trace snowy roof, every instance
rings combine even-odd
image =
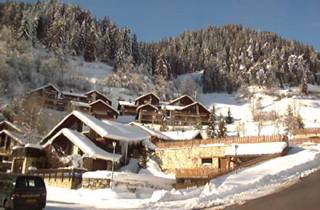
[[[188,95],[183,95],[181,96],[176,98],[170,101],[170,104],[172,104],[182,99],[183,98],[187,97],[188,98],[194,102],[196,101]]]
[[[119,105],[131,106],[135,107],[136,106],[133,102],[123,101],[118,101]]]
[[[236,155],[256,155],[275,154],[280,153],[288,146],[286,142],[269,142],[267,143],[263,143],[243,144],[231,144],[233,145],[227,147],[225,151],[225,155],[235,156]],[[235,146],[235,145],[237,145],[237,150]]]
[[[65,95],[73,96],[78,97],[86,98],[86,95],[79,93],[64,91],[62,91],[62,94]]]
[[[188,130],[186,131],[179,130],[175,131],[172,131],[162,132],[163,135],[167,136],[173,140],[190,140],[195,139],[200,133],[201,135],[200,130]]]
[[[22,130],[17,127],[17,126],[12,123],[8,121],[5,120],[0,122],[0,126],[5,124],[6,125],[13,129],[14,130],[16,130],[18,132],[22,132]]]
[[[136,101],[148,95],[152,95],[156,97],[156,98],[160,100],[160,99],[155,93],[151,92],[150,92],[148,93],[147,93],[136,98],[135,101]]]
[[[210,112],[204,105],[199,102],[194,102],[194,103],[187,105],[182,108],[182,110],[195,105],[197,104],[202,107],[204,108],[202,109],[208,110],[206,111]]]
[[[54,85],[50,83],[48,84],[47,84],[43,86],[37,88],[30,91],[30,93],[43,89],[48,87],[52,87],[54,89],[58,92],[60,92],[60,90]]]
[[[106,137],[122,141],[133,142],[137,142],[149,139],[150,137],[148,133],[138,128],[128,125],[119,123],[114,121],[104,120],[103,119],[103,124],[104,122],[105,126]]]
[[[161,105],[161,109],[166,110],[174,111],[177,110],[182,110],[186,107],[184,106],[167,105]]]
[[[153,109],[157,110],[159,109],[155,106],[151,104],[142,104],[144,105],[139,105],[141,106],[137,107],[137,111],[138,111],[142,108],[148,106],[152,107]]]
[[[133,143],[149,139],[149,135],[145,132],[140,129],[127,125],[111,121],[106,120],[102,121],[98,119],[93,116],[77,111],[74,111],[68,115],[59,123],[44,137],[42,141],[44,141],[49,137],[53,135],[66,120],[73,116],[80,120],[81,121],[86,125],[96,132],[99,136],[106,138],[111,139],[122,141],[126,141],[130,143]]]
[[[92,104],[101,103],[113,110],[115,112],[119,114],[117,110],[116,110],[110,105],[104,101],[100,99],[97,100],[89,104],[90,106],[94,105]]]
[[[154,136],[160,139],[167,140],[174,140],[168,136],[164,135],[162,132],[154,130],[155,129],[149,128],[145,126],[140,123],[136,122],[132,122],[130,123],[129,124],[129,125],[138,127],[139,128],[140,128],[148,133],[152,136]]]
[[[111,100],[105,95],[99,91],[97,90],[92,90],[87,92],[86,91],[85,95],[90,95],[90,94],[95,92],[96,93],[102,96],[107,99],[107,100],[111,102]]]
[[[43,149],[44,148],[51,144],[58,136],[63,135],[75,145],[84,153],[86,157],[97,159],[109,160],[113,160],[119,162],[121,157],[121,155],[117,154],[113,154],[106,151],[102,149],[96,145],[89,139],[84,135],[83,134],[73,130],[66,128],[65,128],[61,130],[55,135],[45,144],[43,145]]]
[[[17,134],[17,133],[6,130],[2,130],[1,132],[0,130],[0,135],[4,133],[5,134],[8,136],[9,136],[14,140],[21,144],[22,145],[26,144],[25,143],[22,139],[23,139],[21,135]]]
[[[77,106],[81,107],[85,107],[90,108],[90,104],[83,102],[74,101],[70,101],[71,104]]]

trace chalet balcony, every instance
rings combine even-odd
[[[201,124],[207,124],[209,116],[205,114],[196,114],[178,113],[174,113],[176,114],[172,115],[170,120],[171,124],[177,125],[178,124],[187,125],[194,124],[198,122],[201,122]]]
[[[68,103],[68,101],[67,100],[52,98],[46,98],[45,101],[46,106],[49,108],[61,111],[64,111],[66,106]]]
[[[161,123],[163,118],[162,114],[156,112],[146,111],[140,111],[138,118],[138,121],[144,123],[155,123],[159,124]]]

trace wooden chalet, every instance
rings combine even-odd
[[[198,102],[192,102],[194,103],[185,106],[167,105],[162,105],[161,109],[165,112],[169,120],[168,120],[170,124],[177,125],[186,125],[198,123],[205,124],[207,124],[209,118],[210,112],[205,106]]]
[[[34,95],[42,96],[49,99],[56,99],[60,97],[60,91],[57,87],[50,83],[46,85],[35,89],[30,92],[29,94]]]
[[[183,95],[174,99],[169,102],[169,105],[180,106],[185,106],[195,103],[193,102],[197,102],[194,99],[187,95]]]
[[[91,90],[93,91],[90,91],[84,94],[87,96],[87,102],[90,103],[91,103],[98,100],[102,100],[103,101],[111,106],[112,106],[112,101],[106,96],[100,92],[96,90]]]
[[[0,122],[0,171],[10,169],[11,165],[12,157],[12,152],[13,148],[17,146],[21,146],[25,145],[24,138],[24,137],[21,130],[11,123],[7,121],[4,121]],[[10,163],[11,164],[6,164],[6,163]]]
[[[159,97],[153,93],[151,92],[146,94],[145,94],[136,98],[135,101],[135,105],[140,106],[146,104],[151,104],[155,106],[158,106],[160,101]]]
[[[119,111],[120,115],[131,115],[135,116],[136,114],[137,104],[136,106],[133,102],[129,101],[130,102],[126,101],[118,101],[118,106],[117,110]]]
[[[102,119],[113,120],[117,119],[119,114],[117,110],[116,110],[108,103],[100,99],[97,100],[89,104],[90,108],[90,111],[92,115],[99,119]]]
[[[155,93],[150,92],[150,93],[145,94],[136,98],[134,102],[129,101],[119,101],[118,104],[118,110],[120,113],[120,115],[137,115],[138,108],[143,105],[148,104],[150,104],[158,108],[160,100],[159,97],[154,94]]]
[[[66,109],[77,110],[85,112],[89,111],[89,104],[100,99],[111,106],[113,102],[109,98],[97,90],[93,90],[86,93],[85,94],[72,92],[73,91],[61,91],[55,86],[51,84],[47,85],[43,86],[33,90],[29,93],[27,99],[30,99],[30,97],[37,97],[35,101],[40,101],[39,96],[43,101],[44,105],[49,108],[54,109],[61,111],[65,111]]]
[[[69,91],[62,91],[61,94],[61,98],[65,101],[74,101],[83,102],[87,102],[87,96],[83,94],[79,93],[76,93],[71,91],[67,92]]]
[[[161,112],[158,107],[155,106],[151,104],[143,104],[137,108],[136,120],[139,122],[146,123],[160,123],[164,116],[162,116]]]
[[[97,170],[112,170],[112,160],[116,163],[115,165],[119,167],[120,160],[121,156],[120,154],[113,154],[104,150],[98,146],[84,134],[68,128],[63,128],[50,139],[47,143],[43,145],[45,153],[52,155],[47,155],[47,167],[51,169],[73,166],[74,167],[81,167],[85,168],[90,171]],[[82,165],[75,165],[71,162],[61,160],[61,157],[75,157],[80,156],[84,157]]]
[[[66,109],[73,110],[75,110],[88,113],[90,112],[91,107],[88,103],[84,102],[74,101],[70,101],[68,106],[70,107]]]
[[[90,115],[78,111],[74,111],[67,116],[57,125],[42,139],[41,143],[45,148],[49,148],[46,152],[50,167],[66,167],[66,165],[58,162],[56,158],[49,158],[53,157],[52,153],[58,154],[59,159],[70,156],[72,154],[84,155],[88,158],[85,163],[88,170],[109,169],[113,161],[117,162],[117,167],[128,163],[129,159],[132,157],[139,157],[144,141],[149,139],[150,135],[140,129],[130,126],[107,120],[102,121]],[[113,155],[113,142],[116,142],[115,152]],[[54,163],[59,163],[58,166]]]
[[[61,98],[61,93],[59,89],[55,86],[53,84],[49,84],[35,89],[31,91],[28,95],[28,99],[33,98],[35,97],[37,101],[42,100],[43,100],[44,104],[49,108],[60,110],[64,110],[65,106],[65,104],[63,100]]]
[[[23,146],[17,146],[13,148],[12,153],[12,157],[11,172],[14,173],[20,173],[25,174],[30,172],[30,169],[41,168],[45,168],[45,156],[42,148],[38,145],[27,144]]]

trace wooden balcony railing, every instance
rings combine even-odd
[[[160,148],[168,148],[185,147],[189,147],[202,145],[211,144],[239,144],[254,143],[258,143],[279,142],[288,142],[288,140],[287,136],[275,135],[277,136],[259,136],[239,137],[231,137],[223,138],[200,140],[177,141],[171,142],[161,142],[157,143],[157,147]]]

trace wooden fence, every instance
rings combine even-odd
[[[301,144],[309,142],[312,143],[320,144],[320,137],[316,137],[318,138],[303,138],[293,139],[289,141],[289,145],[301,145]]]
[[[82,174],[87,171],[86,170],[78,169],[41,169],[37,170],[30,170],[27,174],[39,176],[43,178],[47,185],[52,186],[62,187],[66,188],[75,189],[82,183]]]
[[[239,137],[231,137],[215,139],[197,140],[179,141],[169,142],[160,142],[155,145],[159,148],[166,148],[185,147],[189,147],[202,145],[211,144],[239,144],[254,143],[258,143],[279,142],[287,142],[288,140],[287,136],[283,136],[280,135],[276,136],[259,136]]]
[[[311,134],[320,135],[320,128],[304,128],[302,129],[297,129],[293,131],[293,134],[296,135],[306,135]]]

